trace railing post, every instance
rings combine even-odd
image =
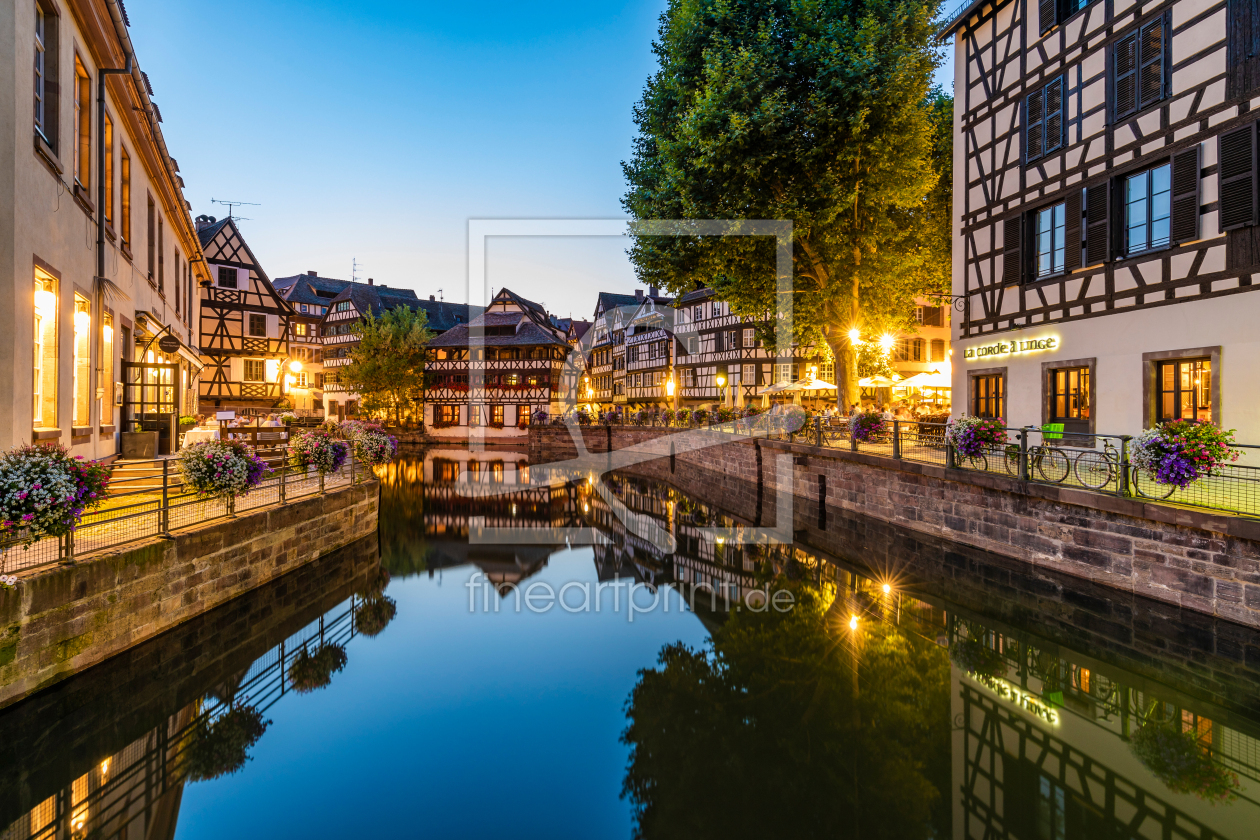
[[[902,457],[900,431],[900,420],[894,419],[893,422],[893,457],[899,459]]]
[[[235,517],[236,497],[234,496],[228,496],[226,502],[227,517]]]
[[[1118,492],[1121,497],[1131,496],[1130,477],[1129,446],[1132,436],[1125,435],[1120,438],[1121,442],[1120,459],[1120,474],[1118,484]]]
[[[956,452],[953,442],[947,439],[946,442],[946,469],[957,469],[957,461]]]
[[[350,484],[353,485],[356,483],[356,478],[354,466],[354,460],[353,451],[352,448],[348,455],[350,478]]]
[[[161,502],[159,531],[163,534],[169,535],[170,527],[169,496],[169,459],[162,460],[162,495]]]
[[[321,470],[319,473],[319,482],[318,480],[319,491],[318,491],[321,495],[325,493],[325,475]]]
[[[823,447],[822,417],[817,415],[814,419],[815,423],[815,445],[819,447]]]
[[[287,460],[287,452],[282,450],[281,455],[282,460],[280,466],[280,477],[278,491],[278,501],[282,504],[286,503],[287,499],[287,469],[288,465]]]
[[[1018,474],[1020,480],[1025,482],[1029,480],[1029,453],[1028,436],[1030,427],[1024,427],[1019,433],[1019,437],[1020,461]]]

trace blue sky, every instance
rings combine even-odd
[[[325,276],[349,278],[353,258],[363,265],[359,277],[460,301],[466,300],[466,227],[468,218],[618,218],[624,185],[619,163],[628,157],[634,129],[630,111],[654,65],[651,44],[665,0],[464,4],[416,2],[338,3],[321,0],[222,0],[212,5],[161,0],[129,0],[127,5],[140,66],[150,75],[169,147],[180,165],[194,214],[227,215],[211,198],[258,202],[235,211],[251,247],[272,278],[315,269]],[[543,302],[560,316],[589,317],[597,291],[629,291],[637,285],[621,239],[492,240],[488,254],[489,283]]]

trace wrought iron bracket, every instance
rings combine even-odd
[[[935,301],[944,306],[946,301],[949,301],[952,308],[959,312],[963,312],[965,309],[966,296],[943,293],[929,293],[924,295],[925,298]]]

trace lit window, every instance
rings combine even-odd
[[[101,405],[100,420],[102,424],[112,424],[113,416],[111,404],[114,375],[114,360],[113,315],[108,310],[102,313],[101,343],[100,380],[97,391]]]
[[[1065,264],[1065,241],[1066,213],[1064,204],[1059,204],[1052,207],[1041,210],[1036,214],[1037,228],[1037,276],[1042,277],[1063,272]]]
[[[77,183],[86,189],[89,185],[91,151],[90,120],[91,97],[89,76],[80,59],[76,55],[75,60],[74,100],[74,127],[76,142],[76,152],[74,156],[74,176]]]
[[[131,175],[130,158],[125,148],[120,147],[120,191],[121,205],[120,209],[121,223],[120,237],[125,245],[130,243],[131,239]]]
[[[263,382],[265,377],[265,365],[264,360],[249,359],[245,359],[243,363],[243,379],[247,382]]]
[[[34,304],[34,425],[41,427],[55,427],[57,422],[57,362],[58,283],[53,277],[37,271],[35,281]]]
[[[88,299],[76,293],[74,297],[73,392],[74,396],[73,409],[73,427],[90,427],[90,395],[91,375],[90,342],[91,313]]]
[[[1171,166],[1167,164],[1129,177],[1125,181],[1126,254],[1132,254],[1168,246],[1170,239],[1171,183]]]
[[[1160,363],[1158,371],[1160,393],[1158,407],[1160,422],[1181,419],[1198,420],[1208,422],[1212,421],[1212,372],[1210,358]]]
[[[103,124],[103,133],[105,150],[103,175],[105,190],[105,203],[102,211],[107,221],[112,225],[114,220],[113,205],[114,200],[113,145],[113,133],[112,120],[106,115]]]

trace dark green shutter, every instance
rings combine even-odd
[[[1218,136],[1219,184],[1219,220],[1221,232],[1256,224],[1256,198],[1255,123],[1242,127]]]
[[[1199,214],[1200,196],[1199,185],[1201,165],[1200,160],[1200,144],[1172,156],[1172,178],[1171,237],[1174,244],[1194,241],[1199,238]]]

